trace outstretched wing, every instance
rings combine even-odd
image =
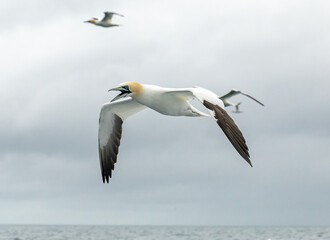
[[[248,150],[248,147],[244,138],[241,132],[231,117],[227,113],[224,109],[224,104],[222,100],[214,93],[204,88],[197,87],[195,88],[184,89],[174,90],[168,91],[168,93],[186,97],[190,99],[195,97],[207,108],[227,137],[232,144],[241,156],[252,166]],[[230,94],[235,94],[234,92]]]
[[[231,90],[231,91],[224,95],[220,97],[219,98],[224,102],[225,106],[229,106],[229,104],[227,104],[229,98],[230,98],[238,94],[241,94],[248,97],[252,99],[261,105],[264,106],[264,104],[259,101],[251,96],[238,90],[234,89]]]
[[[113,16],[113,15],[117,15],[123,17],[124,17],[123,15],[113,12],[104,12],[104,16],[105,15],[103,19],[102,20],[102,21],[107,22],[111,22],[111,20]]]
[[[199,101],[201,101],[206,108],[208,109],[211,114],[216,120],[218,124],[225,134],[229,140],[241,156],[252,166],[250,159],[249,150],[245,140],[241,132],[231,117],[227,113],[224,109],[224,105],[222,101],[218,97],[216,94],[206,89],[200,88],[193,89],[193,93]]]
[[[230,98],[240,93],[241,92],[234,89],[231,90],[231,91],[224,95],[218,98],[222,99],[221,100],[225,99]]]
[[[223,108],[206,100],[205,99],[203,103],[205,107],[214,112],[214,116],[217,121],[218,124],[225,134],[229,140],[241,156],[252,166],[250,159],[250,156],[248,150],[249,150],[245,140],[241,132],[233,120],[227,113]]]
[[[126,98],[113,102],[104,104],[101,109],[99,121],[98,139],[99,151],[99,157],[102,176],[103,183],[108,182],[112,175],[112,171],[117,160],[117,156],[121,138],[123,121],[128,117],[146,108],[145,106],[138,103],[132,98]]]
[[[248,97],[252,99],[261,105],[263,106],[265,105],[253,97],[245,93],[241,92],[240,91],[241,94]]]

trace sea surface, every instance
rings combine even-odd
[[[131,239],[140,240],[198,240],[196,239],[211,240],[225,239],[232,240],[317,240],[330,240],[330,227],[318,227],[314,226],[310,227],[267,227],[253,226],[241,227],[219,226],[92,226],[84,225],[80,226],[60,225],[0,225],[0,240],[78,240],[127,240]]]

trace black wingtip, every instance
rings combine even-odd
[[[102,180],[104,184],[107,183],[109,183],[109,176],[105,174],[102,174]]]
[[[245,161],[253,168],[253,166],[251,162],[250,158],[245,158],[244,156]]]

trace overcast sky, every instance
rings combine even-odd
[[[0,224],[180,224],[263,225],[330,225],[330,191],[330,94],[330,2],[326,0],[227,1],[223,0],[172,0],[129,0],[96,1],[0,0],[0,13],[0,219]],[[243,114],[235,114],[227,109],[243,133],[249,146],[253,169],[240,157],[215,122],[207,118],[167,117],[150,110],[143,111],[125,121],[117,165],[110,183],[103,185],[98,161],[97,132],[100,107],[116,95],[106,91],[124,81],[135,81],[167,87],[205,87],[221,95],[234,88],[247,92],[265,104],[264,108],[244,96],[233,97],[232,102],[242,102]],[[122,13],[125,17],[115,16],[112,21],[123,25],[117,28],[103,28],[82,22],[92,17],[102,18],[104,10]]]

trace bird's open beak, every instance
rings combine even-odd
[[[111,102],[115,101],[121,98],[123,98],[127,96],[132,92],[128,90],[127,89],[120,86],[120,87],[113,88],[108,90],[109,91],[120,91],[120,94],[118,95],[109,102]]]

